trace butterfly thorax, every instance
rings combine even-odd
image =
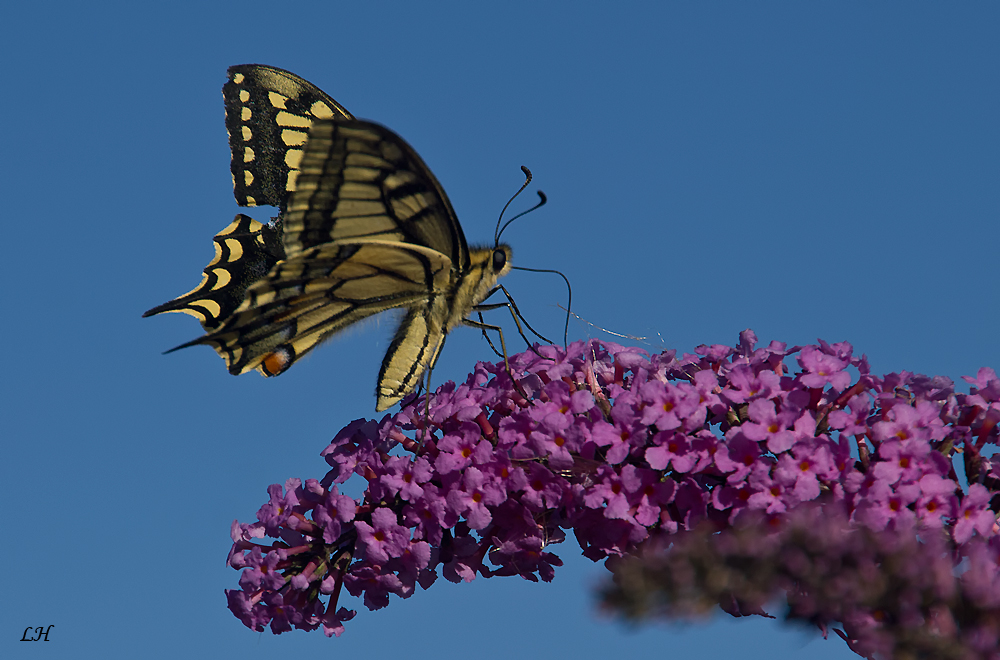
[[[465,273],[459,272],[455,274],[455,283],[449,304],[450,312],[447,317],[445,333],[461,323],[473,307],[483,302],[496,285],[499,278],[507,274],[511,270],[512,250],[507,244],[501,244],[494,247],[470,247],[470,267]]]

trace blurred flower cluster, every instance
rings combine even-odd
[[[956,393],[950,379],[902,373],[876,378],[848,343],[788,347],[778,341],[759,349],[753,332],[744,331],[737,346],[704,346],[679,358],[673,350],[649,357],[645,351],[592,340],[560,348],[546,345],[511,357],[508,365],[480,363],[463,385],[445,384],[429,398],[416,398],[379,422],[358,419],[339,432],[322,454],[331,468],[324,478],[273,485],[255,523],[233,525],[229,565],[242,571],[239,590],[226,591],[231,611],[253,630],[322,629],[338,636],[355,613],[337,606],[343,588],[375,610],[444,576],[455,582],[503,574],[550,581],[562,560],[548,550],[571,529],[586,558],[606,560],[615,577],[604,592],[604,606],[627,617],[699,615],[715,605],[734,615],[761,614],[779,598],[787,598],[787,618],[835,629],[854,651],[868,657],[992,657],[1000,636],[1000,543],[996,521],[1000,467],[987,458],[998,438],[1000,380],[992,370],[981,369],[967,394]],[[366,491],[357,501],[338,490],[354,474],[367,480]]]

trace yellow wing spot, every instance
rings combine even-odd
[[[299,279],[306,271],[308,267],[305,263],[293,261],[294,262],[283,261],[280,266],[280,272],[283,280]]]
[[[242,355],[243,351],[241,347],[236,346],[231,349],[231,352],[223,356],[224,360],[226,361],[227,367],[234,362],[239,361]],[[247,371],[245,368],[243,372]]]
[[[347,259],[334,273],[339,280],[345,280],[353,278],[359,279],[366,278],[376,275],[378,271],[371,264],[363,263],[354,263]],[[327,281],[325,286],[329,287],[329,281]],[[371,283],[367,283],[366,286],[371,287]],[[342,286],[348,283],[342,282]]]
[[[303,156],[303,151],[298,149],[291,149],[286,152],[284,160],[286,165],[291,169],[298,169]]]
[[[276,123],[281,126],[298,127],[308,128],[313,123],[307,118],[284,111],[277,113],[276,119]]]
[[[285,102],[290,98],[273,91],[268,92],[268,98],[271,105],[277,109],[286,109]]]
[[[300,172],[297,170],[293,170],[288,173],[286,184],[286,191],[291,192],[296,191],[296,185],[298,176]]]
[[[300,355],[317,344],[321,336],[321,333],[311,333],[303,337],[297,338],[291,343],[299,355]]]
[[[241,89],[239,93],[239,97],[240,101],[244,103],[248,101],[250,99],[250,95],[248,91],[246,90]]]
[[[254,161],[255,155],[253,149],[249,147],[244,148],[243,163],[249,163]]]
[[[244,185],[248,186],[252,185],[253,181],[253,174],[247,169],[244,173]]]
[[[223,268],[217,268],[212,271],[216,276],[217,280],[215,284],[212,288],[212,290],[217,290],[228,286],[231,280],[231,275],[229,271]]]
[[[211,262],[207,266],[212,266],[219,262],[222,258],[222,254],[223,252],[222,248],[218,243],[213,241],[213,246],[215,250],[215,255]],[[199,288],[204,285],[204,284],[207,279],[207,275],[203,275],[203,280]]]
[[[248,142],[252,139],[252,133],[251,129],[247,126],[241,126],[241,134],[243,141]]]
[[[359,139],[364,142],[369,143],[378,141],[379,137],[377,134],[368,129],[361,127],[350,128],[346,127],[340,127],[340,130],[344,136],[349,138],[351,137]]]
[[[344,282],[337,290],[337,295],[350,300],[364,300],[372,297],[372,282],[364,280],[355,280]],[[380,287],[378,291],[380,295],[388,296],[397,293],[403,292],[413,287],[407,287],[400,283],[386,279],[385,281],[378,283]]]
[[[320,119],[328,119],[333,117],[336,115],[331,108],[323,101],[316,101],[310,108],[310,113]]]
[[[385,177],[385,184],[389,189],[393,189],[402,187],[412,183],[418,180],[416,174],[409,172],[398,172]]]
[[[202,272],[202,279],[198,286],[197,286],[188,292],[178,298],[182,298],[190,295],[198,291],[204,287],[208,279],[207,273]],[[184,310],[169,310],[172,311],[180,311],[184,312]],[[218,246],[216,246],[217,250],[218,252]]]
[[[239,224],[239,220],[234,220],[225,228],[222,231],[218,232],[216,236],[224,236],[232,233],[238,228]],[[216,260],[218,260],[221,252],[216,245],[217,249]]]
[[[194,301],[189,306],[198,306],[204,308],[208,315],[209,316],[214,319],[218,317],[221,312],[221,306],[214,301],[206,299]],[[200,313],[196,314],[196,310],[192,309],[190,313],[195,316],[204,315]]]
[[[268,290],[257,293],[253,299],[255,305],[265,305],[275,300],[277,296],[275,290]],[[249,298],[243,301],[243,306],[246,306]]]
[[[240,73],[236,73],[233,78],[233,81],[238,84],[242,83],[243,82],[245,78],[244,74]]]
[[[402,235],[395,232],[398,228],[395,221],[387,215],[380,214],[372,216],[339,218],[336,226],[338,238],[347,238],[357,236],[366,236],[373,237],[380,235],[386,240],[402,240]]]
[[[248,107],[244,106],[241,110],[241,121],[249,121],[252,116],[252,110]]]
[[[245,198],[247,207],[248,206],[256,206],[256,202],[255,198],[249,195],[248,194]]]
[[[241,242],[235,239],[226,239],[225,243],[230,252],[230,256],[229,261],[231,262],[239,260],[243,255],[243,248]]]
[[[282,130],[281,137],[285,145],[290,146],[299,146],[305,144],[308,134],[305,132],[296,130],[287,129]]]
[[[191,315],[192,317],[196,318],[199,322],[204,323],[208,319],[207,315],[199,310],[188,307],[189,308],[174,310],[166,310],[169,312],[179,312]]]
[[[303,289],[303,294],[309,294],[324,293],[330,289],[330,284],[329,280],[318,279],[306,283]]]

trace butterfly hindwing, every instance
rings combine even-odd
[[[284,208],[290,193],[295,189],[299,162],[311,123],[319,119],[353,119],[352,115],[331,97],[307,81],[285,70],[264,65],[237,65],[228,70],[229,81],[223,87],[226,115],[226,123],[232,156],[231,165],[236,200],[242,206],[270,205]]]
[[[182,312],[194,316],[208,332],[217,329],[243,302],[245,292],[250,285],[264,277],[284,255],[280,225],[265,225],[243,214],[238,214],[232,223],[213,237],[215,257],[204,270],[202,281],[195,289],[177,298],[145,312],[144,317],[165,312]]]
[[[448,289],[452,274],[451,261],[444,255],[428,248],[389,241],[327,242],[276,265],[268,276],[250,287],[240,308],[218,330],[184,345],[209,344],[224,358],[231,373],[239,374],[258,368],[263,375],[278,375],[326,338],[354,323],[377,313],[400,307],[429,308],[440,293]],[[443,329],[437,324],[428,330],[429,342],[436,346]]]
[[[425,305],[413,306],[402,320],[387,351],[380,369],[376,390],[378,412],[386,409],[416,388],[425,369],[434,363],[441,348],[447,329],[445,321],[447,317],[448,297],[437,294],[430,297]]]

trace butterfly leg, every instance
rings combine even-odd
[[[423,446],[426,442],[430,422],[429,413],[429,407],[431,395],[431,375],[436,362],[440,355],[447,336],[445,333],[442,337],[428,363],[426,371],[425,408],[424,433],[422,435],[421,446]]]
[[[552,359],[541,354],[529,341],[518,326],[519,333],[525,341],[528,349],[540,358],[552,360]],[[491,348],[498,357],[502,357],[506,360],[506,350],[502,353],[496,349],[492,341],[484,329],[481,332]],[[490,309],[494,309],[498,307],[506,307],[506,304],[499,304],[494,306],[486,306]],[[485,324],[481,312],[477,312],[480,322]],[[502,340],[502,331],[500,334]],[[517,322],[515,317],[515,323]],[[487,326],[492,328],[493,326]]]
[[[491,348],[498,357],[504,357],[506,360],[506,352],[504,348],[503,352],[497,350],[485,330],[483,329],[482,334],[487,341]],[[549,359],[539,353],[526,337],[519,327],[519,333],[525,341],[528,349],[540,357],[545,359]],[[492,329],[497,327],[483,323],[483,318],[481,312],[477,312],[481,323],[482,323],[488,328]],[[505,307],[505,304],[495,306],[498,307]],[[488,309],[492,309],[496,307],[488,307]],[[500,333],[501,338],[502,340],[502,331]]]
[[[507,299],[507,302],[484,305],[477,305],[472,309],[478,312],[491,310],[503,307],[507,307],[513,318],[520,334],[530,349],[531,343],[526,337],[519,322],[524,322],[525,327],[541,340],[549,344],[553,344],[553,342],[535,330],[527,321],[520,312],[512,296],[503,285],[497,285],[488,293],[484,299],[487,299],[499,291],[502,291]]]
[[[488,343],[491,348],[494,352],[497,357],[503,357],[503,353],[497,350],[491,339],[484,329],[482,330],[482,334],[484,338]],[[480,323],[485,323],[481,311],[478,315]]]
[[[489,338],[485,331],[492,330],[497,332],[500,339],[502,351],[502,356],[504,360],[506,370],[513,380],[509,365],[503,332],[500,326],[488,324],[481,321],[477,321],[467,318],[463,319],[464,324],[481,330],[489,342]],[[494,309],[505,305],[503,303],[498,305],[490,305],[484,306],[488,309]],[[473,309],[479,311],[480,306],[478,306]],[[493,347],[492,341],[490,344]],[[495,346],[493,349],[496,352]],[[480,319],[482,318],[480,313]]]
[[[486,332],[488,330],[493,330],[497,332],[500,339],[503,358],[506,372],[510,378],[517,392],[522,396],[527,399],[528,397],[521,387],[517,379],[512,372],[510,368],[505,344],[504,335],[501,327],[485,323],[481,321],[478,322],[468,318],[464,318],[463,323],[468,326],[480,329],[483,333],[491,347],[496,352],[495,348]],[[507,305],[503,304],[492,306],[485,306],[491,309]],[[482,318],[480,313],[480,319]]]
[[[472,309],[477,312],[481,323],[483,323],[482,312],[497,309],[505,306],[511,314],[520,335],[525,342],[529,350],[542,358],[549,359],[541,355],[526,336],[521,325],[522,320],[526,327],[538,337],[549,344],[554,343],[533,329],[517,308],[516,304],[508,292],[502,285],[498,285],[490,293],[487,298],[494,293],[502,290],[508,299],[508,302],[483,305],[479,304]],[[496,354],[500,356],[484,328],[482,333]],[[506,350],[503,355],[506,361]],[[500,332],[501,341],[503,337],[502,332]]]

